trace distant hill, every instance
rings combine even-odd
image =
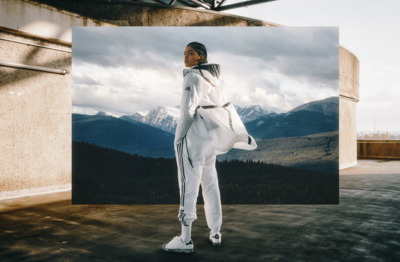
[[[78,142],[82,141],[92,143],[100,146],[118,150],[123,152],[134,153],[144,150],[150,150],[155,147],[158,149],[162,148],[173,152],[173,146],[174,136],[169,133],[153,127],[134,121],[130,122],[100,113],[96,115],[90,115],[72,114],[72,140]]]
[[[84,143],[74,142],[72,147],[73,151],[72,168],[72,204],[179,204],[179,194],[176,159],[152,158],[129,154]],[[217,162],[217,167],[222,204],[338,204],[338,174],[333,174],[304,170],[252,161],[239,161],[235,160],[228,162]],[[201,192],[198,203],[202,203]]]
[[[338,131],[338,121],[339,101],[338,97],[332,97],[325,99],[311,102],[300,106],[286,113],[275,115],[268,115],[246,123],[246,127],[249,133],[255,138],[261,140],[283,137],[295,137],[321,133]]]
[[[337,97],[331,97],[324,99],[310,102],[297,107],[289,111],[288,113],[294,113],[300,111],[318,112],[322,113],[327,116],[333,116],[333,117],[337,116],[338,112],[339,98]]]
[[[299,137],[283,138],[279,138],[257,141],[258,147],[256,150],[250,151],[232,149],[228,154],[218,156],[218,160],[231,160],[235,159],[240,160],[245,160],[250,159],[256,161],[261,161],[269,163],[278,164],[300,168],[330,173],[338,173],[339,144],[338,132],[331,132]]]

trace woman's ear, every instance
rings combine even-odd
[[[204,61],[204,56],[202,55],[200,55],[200,58],[199,60],[202,64]]]

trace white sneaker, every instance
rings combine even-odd
[[[168,252],[188,253],[192,253],[193,251],[194,245],[191,239],[188,244],[187,242],[186,244],[181,241],[180,237],[176,236],[170,242],[163,244],[162,249]]]
[[[222,239],[222,235],[221,233],[217,233],[213,235],[210,232],[209,240],[212,242],[213,246],[221,246]]]

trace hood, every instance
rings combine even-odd
[[[200,64],[202,65],[197,65],[189,69],[185,69],[184,68],[183,73],[184,77],[187,73],[191,72],[194,72],[199,74],[208,79],[215,84],[215,82],[219,79],[220,73],[220,65],[218,64]],[[200,70],[201,68],[201,72]]]
[[[199,69],[208,71],[213,76],[217,78],[219,78],[220,74],[220,65],[218,64],[200,64],[202,65],[197,65],[191,68],[194,69]]]
[[[187,73],[192,72],[194,68],[197,72],[197,70],[201,69],[203,73],[206,72],[210,73],[213,77],[218,78],[220,77],[220,65],[218,64],[203,64],[199,65],[196,65],[189,69],[184,69],[183,72],[184,77]]]

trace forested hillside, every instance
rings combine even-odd
[[[175,159],[155,158],[132,155],[114,150],[99,147],[91,144],[73,142],[73,165],[72,200],[74,204],[179,204],[179,195],[176,163]],[[221,192],[222,204],[327,204],[338,203],[338,175],[292,168],[258,162],[233,160],[229,162],[218,162],[217,167]]]

